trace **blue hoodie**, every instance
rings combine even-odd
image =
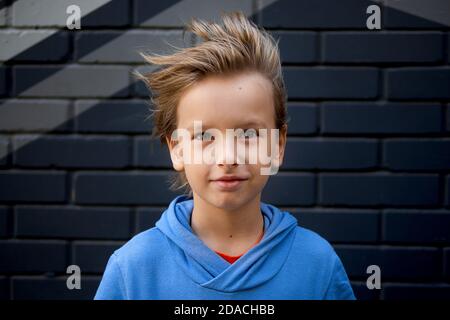
[[[135,235],[132,239],[116,250],[110,257],[94,299],[165,299],[169,300],[174,299],[243,299],[356,299],[341,261],[330,244],[316,233],[297,225],[297,219],[288,212],[283,211],[272,205],[260,201],[261,211],[264,217],[264,236],[260,241],[237,260],[231,264],[208,247],[193,232],[189,222],[193,207],[193,199],[180,195],[173,199],[154,227]]]

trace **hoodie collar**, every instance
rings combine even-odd
[[[225,292],[232,292],[250,289],[269,280],[280,270],[288,255],[295,236],[295,229],[298,220],[288,212],[283,211],[272,205],[260,201],[260,207],[264,217],[264,236],[258,243],[232,264],[226,261],[205,244],[193,231],[189,223],[193,208],[193,199],[183,194],[173,199],[156,224],[157,228],[166,236],[170,248],[170,252],[180,266],[197,284],[210,289]]]

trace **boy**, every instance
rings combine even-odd
[[[286,96],[277,44],[267,32],[260,30],[239,11],[222,15],[223,24],[215,24],[193,19],[189,25],[191,31],[203,38],[203,43],[168,56],[144,56],[148,62],[165,67],[149,75],[139,75],[153,91],[155,135],[167,143],[174,169],[179,172],[179,180],[174,183],[173,188],[184,188],[187,193],[174,198],[154,227],[138,234],[111,255],[94,299],[356,299],[340,259],[327,241],[314,232],[297,225],[297,220],[289,213],[261,201],[261,193],[271,173],[282,164],[286,142],[287,126],[285,100]],[[261,159],[250,163],[249,157],[271,150],[269,175]],[[264,129],[276,133],[275,137],[264,133]],[[231,129],[235,130],[231,138],[228,134]],[[235,137],[237,146],[240,151],[235,151]]]

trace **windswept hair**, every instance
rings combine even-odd
[[[267,31],[259,28],[240,11],[235,11],[227,13],[222,11],[220,24],[192,18],[186,25],[183,34],[187,30],[200,37],[203,41],[195,46],[186,48],[179,48],[174,54],[166,55],[139,53],[150,64],[159,66],[156,71],[145,74],[135,71],[134,74],[138,79],[142,80],[150,91],[151,111],[150,117],[152,118],[154,127],[152,133],[153,138],[158,137],[162,143],[166,143],[166,137],[170,138],[172,133],[177,127],[177,107],[183,93],[192,86],[209,75],[229,75],[247,71],[257,71],[272,83],[276,120],[275,118],[276,127],[281,130],[286,123],[286,91],[283,79],[278,43]],[[184,189],[184,193],[192,196],[192,191],[189,185],[184,172],[180,172],[172,182],[171,189],[176,190]]]

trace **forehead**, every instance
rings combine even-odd
[[[186,128],[192,126],[193,121],[202,121],[203,125],[218,128],[233,128],[245,123],[254,122],[266,127],[273,127],[275,124],[275,113],[271,82],[259,73],[252,72],[232,75],[209,76],[197,83],[183,94],[178,105],[177,112],[178,127],[182,127]]]

